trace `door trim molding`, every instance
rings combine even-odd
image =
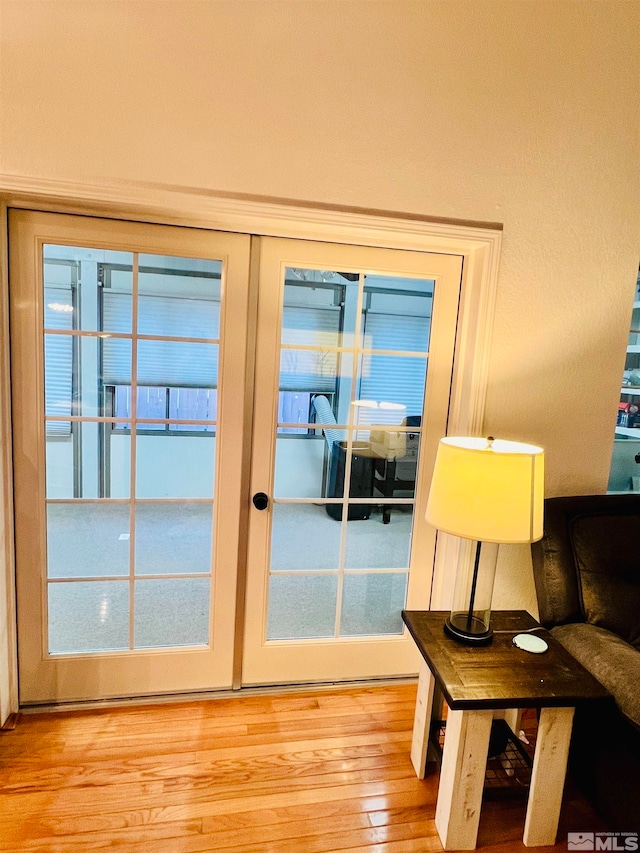
[[[0,551],[0,727],[4,726],[7,720],[18,711],[17,621],[15,583],[15,553],[13,497],[13,473],[9,336],[8,220],[6,206],[0,209],[0,342]]]
[[[394,211],[384,211],[219,192],[153,183],[116,181],[74,182],[0,174],[0,195],[2,290],[0,297],[0,328],[8,328],[7,209],[12,207],[62,213],[290,238],[462,255],[463,259],[463,280],[449,423],[449,433],[477,434],[482,433],[502,232],[501,224],[439,219]],[[0,556],[4,563],[4,577],[0,579],[0,598],[6,585],[6,600],[0,600],[0,635],[6,637],[0,648],[0,713],[18,711],[13,522],[12,507],[5,503],[0,510]],[[11,495],[12,475],[11,426],[9,405],[9,337],[4,334],[0,355],[0,400],[3,404],[0,426],[2,490],[5,496]],[[454,575],[444,569],[457,559],[457,545],[449,538],[437,548],[430,607],[447,610]],[[6,632],[1,631],[6,617]]]
[[[357,241],[369,245],[380,239],[397,239],[399,243],[388,248],[411,248],[412,236],[419,240],[429,234],[431,252],[459,252],[460,247],[472,247],[491,239],[489,235],[499,238],[503,228],[500,223],[436,218],[412,213],[327,204],[207,190],[146,182],[107,181],[86,183],[0,174],[0,194],[7,207],[29,207],[45,211],[130,219],[142,218],[153,223],[158,216],[165,223],[195,227],[258,233],[265,236],[276,236],[337,242],[350,242],[344,239],[337,240],[334,228],[360,230]]]

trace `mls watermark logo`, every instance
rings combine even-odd
[[[628,832],[568,832],[568,851],[639,851],[639,838],[637,833]]]

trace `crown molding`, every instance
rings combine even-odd
[[[203,228],[229,230],[292,238],[346,242],[458,254],[500,242],[501,224],[436,218],[406,213],[231,193],[152,183],[122,181],[78,182],[0,174],[0,193],[5,206],[132,219]]]

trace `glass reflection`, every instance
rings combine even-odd
[[[344,580],[340,636],[358,636],[396,634],[401,634],[403,630],[401,611],[405,604],[408,574],[404,573],[374,573],[359,575],[347,575]]]
[[[149,432],[145,423],[139,424],[136,431],[136,498],[213,498],[214,492],[216,445],[215,435],[208,432],[193,436],[173,433],[175,424],[169,422],[165,433]]]
[[[339,567],[341,527],[327,514],[325,505],[318,506],[306,504],[274,504],[272,510],[271,571],[302,571],[335,570]]]
[[[345,321],[345,307],[357,305],[359,276],[350,273],[294,268],[287,268],[285,275],[282,328],[282,344],[309,344],[334,347],[344,345],[352,345],[352,337],[355,326],[355,311],[351,312]],[[351,343],[346,343],[343,335],[349,336]]]
[[[433,299],[434,281],[421,279],[407,279],[390,277],[366,275],[364,287],[362,324],[363,344],[364,349],[428,353]]]
[[[43,249],[45,328],[50,329],[66,328],[63,316],[66,312],[71,329],[87,332],[131,333],[131,314],[133,253],[101,249],[69,246],[45,245]]]
[[[394,505],[376,509],[368,522],[360,524],[348,524],[347,529],[345,564],[345,569],[374,569],[409,568],[413,515],[413,505]],[[381,512],[388,512],[390,521],[387,525],[381,524]]]
[[[215,388],[217,384],[218,372],[219,345],[186,342],[139,340],[137,352],[137,383],[142,386],[167,386],[205,388]]]
[[[50,583],[48,590],[49,654],[65,654],[123,650],[129,648],[129,585],[127,581],[89,582]]]
[[[138,334],[145,335],[192,338],[218,339],[220,334],[220,305],[222,262],[180,258],[169,258],[141,254],[139,260],[138,297]]]
[[[45,415],[49,418],[56,418],[46,422],[46,436],[69,436],[71,431],[71,422],[64,417],[70,417],[72,413],[72,383],[74,352],[74,341],[72,336],[46,334],[44,340]]]
[[[388,430],[370,429],[369,442],[374,461],[374,495],[380,495],[384,498],[413,498],[415,494],[415,487],[418,469],[420,438],[417,427],[414,433],[405,429],[399,430]]]
[[[322,393],[335,393],[339,364],[338,353],[327,349],[282,349],[280,360],[280,390],[298,392],[307,391],[315,394]]]
[[[326,486],[327,444],[321,436],[300,440],[277,436],[276,445],[274,493],[275,498],[319,498],[327,495]]]
[[[337,577],[333,575],[324,575],[312,574],[308,576],[278,575],[270,577],[269,594],[269,611],[267,631],[267,639],[271,640],[334,637],[337,594]]]
[[[135,518],[135,570],[137,574],[211,573],[213,511],[211,503],[147,503],[137,502]]]
[[[370,354],[366,353],[361,356],[360,369],[360,399],[370,401],[370,407],[362,406],[361,418],[370,418],[369,423],[390,424],[401,424],[405,417],[420,417],[423,411],[427,364],[426,358]]]
[[[206,578],[186,578],[135,581],[135,640],[134,645],[135,649],[199,645],[207,645],[209,641],[210,579]]]
[[[68,503],[55,503],[47,505],[47,565],[49,578],[97,577],[104,576],[125,576],[129,574],[130,530],[130,512],[128,504],[101,502],[88,503],[76,501]]]

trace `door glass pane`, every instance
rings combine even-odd
[[[286,391],[316,393],[335,393],[337,378],[339,372],[340,360],[337,352],[326,349],[289,348],[282,350],[280,366],[280,389]]]
[[[46,438],[46,492],[47,498],[54,499],[74,498],[74,478],[75,468],[73,455],[74,451],[73,439],[70,432],[67,437],[55,440],[51,437]]]
[[[394,507],[389,525],[380,524],[380,515],[374,517],[375,524],[351,524],[347,526],[345,565],[345,569],[409,568],[413,513],[413,506],[402,505]]]
[[[204,433],[193,435],[180,434],[176,429],[174,422],[167,422],[166,429],[160,433],[147,433],[147,424],[141,422],[136,431],[136,498],[212,498],[214,493],[214,479],[216,448],[216,434]]]
[[[362,412],[360,422],[366,422],[367,416],[370,423],[401,425],[406,417],[420,417],[423,408],[427,365],[427,357],[422,358],[394,355],[379,355],[366,353],[362,357],[360,372],[361,399],[377,404]]]
[[[363,349],[427,352],[429,347],[430,327],[433,302],[434,284],[433,280],[405,279],[365,275],[362,330],[364,335]]]
[[[159,337],[175,337],[213,339],[219,339],[222,262],[198,259],[180,258],[141,254],[139,258],[138,309],[138,334]]]
[[[136,416],[138,420],[142,418],[157,419],[166,419],[168,416],[167,410],[168,396],[168,389],[165,387],[147,387],[139,385],[137,389],[136,402]],[[165,431],[166,425],[161,423],[159,424],[150,423],[145,425],[145,429]],[[124,389],[119,387],[116,391],[123,391]],[[130,404],[130,394],[129,396],[129,406]]]
[[[49,650],[51,654],[61,654],[124,650],[129,647],[129,584],[125,581],[101,581],[97,582],[74,582],[50,584],[48,597],[49,635]]]
[[[186,502],[166,503],[152,503],[136,502],[135,523],[135,570],[137,574],[152,574],[209,573],[211,569],[212,551],[213,511],[211,503],[190,503]]]
[[[335,569],[339,563],[341,540],[341,529],[326,513],[326,505],[316,506],[307,503],[299,504],[282,503],[273,505],[272,512],[271,561],[272,571],[311,571]]]
[[[96,499],[104,497],[127,498],[130,493],[130,438],[128,434],[116,435],[110,423],[98,423],[91,421],[75,421],[68,437],[46,437],[46,495],[48,499],[69,499],[73,498]],[[124,424],[130,430],[131,424]]]
[[[327,456],[327,446],[323,438],[310,436],[301,440],[288,436],[284,437],[278,436],[276,443],[276,463],[274,493],[275,497],[308,498],[324,497],[325,487]]]
[[[105,386],[119,386],[130,387],[132,382],[131,366],[132,362],[132,340],[107,336],[101,339],[101,346],[98,356],[101,360],[102,380]]]
[[[129,575],[130,555],[130,507],[127,503],[93,502],[76,502],[66,503],[50,503],[47,507],[47,565],[49,578],[124,576]]]
[[[74,341],[72,335],[61,335],[45,334],[44,348],[45,392],[45,412],[47,417],[52,419],[46,422],[47,436],[69,436],[71,431],[71,424],[69,418],[72,413],[72,375],[74,356]],[[71,329],[71,317],[66,315],[69,323]]]
[[[400,616],[406,592],[408,574],[370,570],[409,569],[413,526],[413,514],[425,393],[434,286],[433,280],[288,268],[283,293],[278,409],[275,438],[275,469],[271,535],[268,639],[389,634],[402,632]],[[332,598],[342,590],[342,601]]]
[[[401,634],[403,629],[401,615],[405,600],[408,575],[404,573],[371,573],[359,575],[347,575],[344,580],[341,625],[341,636],[353,636],[383,634]]]
[[[209,640],[210,578],[186,578],[182,579],[144,580],[135,582],[135,649],[172,646],[207,645]]]
[[[139,385],[160,386],[183,386],[201,388],[215,388],[217,384],[218,360],[218,345],[186,342],[139,340],[137,350],[137,381]]]
[[[311,574],[307,576],[293,575],[275,575],[271,577],[269,591],[269,619],[267,629],[267,639],[272,640],[328,637],[334,635],[335,616],[337,596],[337,575]]]
[[[114,428],[110,430],[106,426],[105,453],[105,470],[104,479],[108,493],[113,498],[129,498],[131,493],[131,423],[127,423],[128,434],[124,434]]]
[[[185,388],[178,387],[169,389],[169,418],[174,420],[191,421],[197,420],[210,422],[205,424],[176,423],[174,428],[178,431],[215,432],[215,422],[217,418],[217,389],[203,388]]]
[[[342,345],[351,345],[352,341],[347,342],[345,335],[354,335],[354,317],[344,325],[344,308],[347,300],[352,311],[357,307],[358,281],[349,280],[344,273],[307,269],[296,269],[288,268],[285,273],[281,340],[282,346],[291,345],[312,346],[319,352],[335,353],[335,348]]]
[[[121,263],[108,262],[101,267],[101,278],[104,283],[102,293],[101,318],[98,314],[91,325],[84,328],[94,328],[101,332],[131,334],[132,330],[132,304],[133,282],[132,256],[128,256],[128,260],[123,258]]]

